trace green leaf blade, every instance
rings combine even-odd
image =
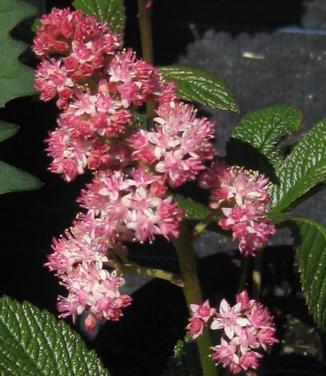
[[[0,142],[2,142],[8,139],[14,135],[16,134],[19,129],[19,127],[15,124],[4,122],[0,122]]]
[[[0,194],[11,192],[25,191],[29,190],[33,190],[41,188],[43,184],[40,180],[26,172],[21,170],[2,161],[0,161]]]
[[[177,88],[177,92],[180,97],[185,100],[197,102],[201,104],[209,106],[215,109],[226,110],[237,112],[239,111],[239,107],[229,87],[221,80],[212,74],[196,68],[192,68],[181,66],[172,66],[168,67],[160,67],[159,71],[165,80],[170,81],[175,81]]]
[[[37,19],[35,19],[31,27],[31,31],[34,33],[36,33],[41,26],[41,21],[38,17]]]
[[[319,183],[325,181],[326,177],[326,119],[325,119],[308,132],[294,148],[292,152],[288,155],[277,170],[277,175],[281,184],[272,186],[270,193],[272,197],[274,207],[271,212],[279,212],[283,211],[314,186]]]
[[[52,315],[45,311],[40,310],[29,303],[25,302],[21,304],[7,297],[0,298],[0,366],[1,374],[13,376],[53,376],[57,375],[64,376],[109,376],[109,374],[103,367],[100,361],[93,352],[89,352],[84,344],[79,337],[71,330],[69,326],[62,321],[57,321]]]
[[[208,208],[200,203],[199,203],[188,197],[187,198],[181,195],[177,194],[175,197],[179,207],[184,211],[185,217],[186,219],[196,221],[203,221],[210,217],[212,213]]]
[[[297,249],[297,255],[299,263],[299,268],[303,291],[308,304],[309,309],[317,325],[324,331],[326,331],[326,228],[320,224],[311,220],[299,218],[292,219],[299,228],[300,242]]]
[[[82,11],[86,14],[94,15],[98,21],[107,22],[112,32],[119,34],[122,36],[124,35],[125,24],[126,20],[124,2],[121,0],[74,0],[73,5],[76,9],[78,9]]]
[[[275,105],[256,111],[245,116],[234,129],[232,133],[232,137],[252,146],[256,150],[264,156],[272,167],[272,173],[277,176],[278,182],[271,187],[270,192],[272,199],[272,208],[270,212],[270,217],[275,218],[294,204],[296,200],[306,193],[317,184],[326,180],[326,119],[311,130],[299,141],[290,154],[284,157],[279,147],[280,140],[286,135],[298,131],[302,120],[302,115],[300,111],[292,107],[284,105]]]
[[[0,94],[0,107],[4,106],[5,103],[17,97],[35,94],[35,90],[33,87],[33,72],[31,68],[21,63],[18,59],[19,57],[27,47],[25,43],[15,40],[11,37],[10,32],[15,26],[28,17],[32,16],[36,13],[36,9],[32,6],[21,0],[0,0],[0,43],[2,52],[0,55],[0,85],[1,89]]]
[[[243,118],[233,130],[231,136],[243,142],[248,143],[265,156],[274,167],[279,166],[282,162],[282,158],[277,146],[281,138],[285,135],[296,132],[299,130],[302,120],[302,113],[298,110],[292,107],[284,105],[274,105],[251,113],[243,117]]]

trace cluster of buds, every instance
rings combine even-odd
[[[130,49],[121,49],[120,37],[111,32],[107,24],[98,22],[93,16],[85,16],[81,12],[54,8],[51,13],[41,18],[41,25],[34,38],[33,51],[42,60],[35,72],[35,86],[40,92],[40,100],[47,101],[55,98],[60,112],[56,129],[50,133],[47,141],[47,151],[52,160],[49,168],[51,172],[59,174],[68,182],[89,170],[93,171],[93,179],[82,192],[78,200],[82,210],[71,228],[52,244],[53,253],[48,257],[47,267],[56,274],[68,291],[68,297],[59,297],[58,308],[62,317],[70,316],[74,319],[84,311],[89,313],[86,323],[91,330],[96,319],[118,320],[124,307],[131,303],[131,298],[118,290],[125,283],[119,271],[110,269],[119,254],[125,251],[128,242],[138,242],[153,241],[159,234],[168,240],[178,236],[183,213],[178,207],[169,189],[196,179],[197,175],[205,169],[205,163],[213,159],[214,151],[212,141],[215,130],[214,124],[204,118],[197,117],[195,107],[182,101],[177,96],[174,84],[165,82],[153,66],[140,58]],[[135,115],[149,100],[155,107],[152,123],[145,129],[138,128]]]
[[[212,358],[214,362],[228,368],[232,374],[237,374],[243,371],[247,371],[251,369],[257,369],[263,352],[270,346],[278,342],[275,336],[275,328],[272,317],[267,308],[249,297],[247,292],[244,291],[236,296],[237,303],[231,307],[225,299],[222,300],[218,311],[210,306],[208,300],[201,304],[193,304],[190,306],[192,313],[187,329],[190,336],[195,339],[203,333],[205,326],[209,326],[213,330],[218,330],[222,331],[220,344],[212,347]]]
[[[214,161],[210,167],[206,171],[202,173],[199,179],[199,185],[203,188],[210,189],[210,201],[209,206],[213,211],[217,211],[222,217],[217,224],[224,230],[232,231],[233,239],[239,242],[239,248],[241,253],[246,256],[255,254],[258,249],[265,245],[275,232],[275,227],[271,222],[267,216],[270,201],[270,197],[268,192],[269,184],[269,180],[263,175],[259,175],[258,171],[248,171],[238,166],[226,167],[224,163],[219,161]]]

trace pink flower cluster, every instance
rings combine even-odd
[[[174,84],[165,82],[152,65],[137,57],[131,49],[120,50],[120,37],[112,33],[107,25],[99,22],[92,16],[85,16],[81,12],[54,8],[50,14],[41,18],[41,25],[34,38],[33,51],[42,60],[35,72],[35,86],[40,92],[40,100],[47,101],[57,98],[56,104],[61,111],[56,129],[51,132],[47,140],[47,151],[52,160],[49,170],[59,174],[67,181],[71,181],[87,170],[93,170],[93,179],[83,191],[78,201],[83,211],[78,216],[72,227],[60,238],[54,240],[52,246],[53,252],[48,258],[47,267],[56,274],[68,291],[68,297],[59,297],[58,307],[62,317],[71,315],[74,319],[84,311],[89,312],[86,322],[90,330],[94,327],[95,319],[107,319],[116,320],[121,316],[123,308],[130,304],[131,298],[120,293],[119,288],[125,283],[119,271],[109,271],[119,252],[126,249],[126,243],[132,241],[140,242],[153,241],[156,236],[161,235],[168,239],[178,236],[183,214],[167,189],[195,179],[198,174],[205,169],[205,162],[213,158],[214,150],[212,140],[215,130],[214,125],[206,119],[197,117],[193,106],[182,102],[177,96]],[[154,119],[146,130],[136,126],[135,114],[149,100],[155,105]]]
[[[183,217],[183,213],[173,200],[173,196],[167,194],[167,189],[163,180],[147,171],[142,167],[132,169],[129,177],[120,170],[110,171],[98,171],[91,183],[87,185],[87,189],[83,191],[79,201],[82,207],[86,208],[89,212],[93,212],[97,215],[97,220],[102,223],[103,229],[106,233],[106,237],[113,240],[136,241],[142,243],[148,240],[153,241],[156,235],[163,235],[168,239],[172,237],[177,237],[180,223]]]
[[[168,238],[177,236],[183,213],[177,206],[172,196],[167,194],[167,189],[163,180],[147,171],[143,167],[133,168],[129,176],[118,170],[97,171],[92,182],[88,184],[78,200],[82,207],[88,210],[85,214],[80,214],[72,227],[66,231],[63,237],[54,240],[52,246],[53,252],[48,258],[47,267],[59,277],[62,285],[68,289],[69,293],[67,298],[59,297],[58,308],[63,318],[71,314],[74,319],[84,311],[88,311],[97,319],[118,320],[122,314],[121,309],[129,305],[132,299],[128,296],[120,294],[119,289],[125,282],[116,272],[110,272],[105,269],[105,263],[115,258],[115,252],[124,248],[124,242],[129,241],[143,242],[147,240],[152,241],[156,235],[162,235]]]
[[[162,174],[172,187],[177,187],[188,181],[194,180],[198,174],[206,168],[204,162],[213,158],[214,152],[214,148],[211,141],[214,136],[215,125],[204,118],[197,118],[195,109],[190,105],[175,101],[160,104],[156,112],[157,116],[154,120],[154,127],[152,131],[141,130],[129,138],[129,144],[134,150],[132,155],[133,159],[145,162],[152,165],[157,173]]]
[[[234,240],[238,241],[240,252],[244,255],[253,255],[257,249],[265,245],[270,238],[275,232],[275,227],[267,217],[267,213],[270,203],[270,199],[268,191],[269,181],[264,175],[259,175],[258,171],[248,171],[242,168],[235,166],[227,168],[222,162],[216,161],[199,177],[199,183],[202,188],[211,189],[210,196],[210,208],[219,212],[222,216],[218,223],[223,230],[232,231]]]
[[[189,335],[194,339],[201,335],[205,326],[210,324],[211,330],[223,330],[220,344],[212,347],[212,358],[216,363],[229,368],[232,374],[235,374],[252,369],[257,369],[263,352],[270,346],[278,342],[275,336],[275,328],[272,317],[267,308],[249,297],[247,292],[244,291],[236,296],[237,303],[231,307],[224,298],[220,304],[219,311],[211,308],[208,301],[198,305],[193,303],[190,307],[192,312],[192,316],[187,327]]]
[[[58,239],[54,239],[52,246],[53,252],[48,258],[48,262],[46,265],[51,271],[55,271],[56,276],[61,280],[61,284],[67,288],[69,293],[67,297],[58,296],[58,307],[61,317],[65,317],[71,315],[74,322],[76,317],[85,311],[89,312],[92,316],[101,319],[118,320],[122,314],[122,309],[130,304],[131,300],[129,296],[121,294],[118,289],[124,284],[124,279],[118,275],[115,271],[111,272],[104,269],[103,264],[108,261],[107,250],[110,245],[110,241],[103,232],[101,224],[91,211],[86,215],[81,215],[70,229],[66,231],[64,235]]]
[[[138,59],[131,49],[119,51],[120,44],[119,37],[112,33],[106,24],[97,22],[93,16],[85,16],[79,11],[61,10],[54,8],[51,14],[41,17],[42,25],[34,38],[33,50],[42,60],[35,73],[35,86],[41,93],[41,99],[47,101],[58,96],[57,106],[64,112],[60,115],[57,129],[49,134],[47,152],[53,160],[49,170],[62,175],[69,182],[87,169],[95,170],[99,169],[124,167],[130,163],[141,161],[153,166],[157,174],[162,174],[169,184],[174,187],[195,179],[196,175],[205,168],[204,162],[212,158],[214,150],[211,143],[214,133],[214,125],[205,118],[197,118],[193,106],[183,103],[177,98],[173,84],[167,84],[153,67],[142,59]],[[149,131],[142,130],[137,132],[133,127],[135,111],[146,102],[152,100],[157,106],[153,129]]]
[[[107,25],[103,23],[98,23],[93,15],[85,17],[80,11],[73,12],[68,9],[58,9],[54,8],[50,14],[42,16],[40,29],[37,31],[32,48],[34,52],[42,61],[36,71],[35,86],[41,93],[41,99],[47,101],[58,95],[59,98],[57,102],[58,107],[62,109],[66,107],[68,102],[80,85],[82,81],[95,74],[98,69],[104,67],[108,58],[112,57],[120,44],[118,36],[111,33]],[[62,56],[59,58],[55,58],[50,56]]]

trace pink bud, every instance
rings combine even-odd
[[[91,335],[93,334],[96,327],[96,320],[92,314],[88,314],[84,322],[87,332]]]

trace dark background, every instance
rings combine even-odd
[[[302,109],[304,113],[303,131],[307,130],[326,115],[325,99],[326,89],[326,3],[322,0],[260,0],[154,0],[153,21],[156,65],[166,65],[180,63],[203,68],[227,81],[236,94],[241,110],[241,115],[202,108],[203,112],[218,123],[217,143],[221,156],[225,151],[226,141],[231,130],[243,114],[267,105],[286,103]],[[50,129],[54,128],[57,114],[54,104],[39,103],[36,97],[14,99],[0,110],[0,119],[20,124],[21,128],[17,135],[0,146],[0,159],[32,173],[45,183],[40,191],[9,194],[0,197],[2,223],[0,241],[2,260],[0,279],[1,292],[19,300],[27,300],[56,314],[56,295],[61,292],[56,280],[43,266],[50,249],[51,238],[58,235],[69,226],[77,211],[75,200],[87,177],[68,184],[46,171],[49,161],[44,152],[44,141]],[[93,340],[88,339],[89,347],[94,347],[114,376],[153,376],[160,375],[176,340],[184,335],[187,313],[181,292],[175,287],[161,281],[151,281],[135,293],[133,304],[119,323],[106,323]],[[266,301],[274,304],[273,313],[279,316],[279,332],[287,342],[276,349],[267,363],[265,374],[272,374],[275,367],[286,368],[288,364],[322,373],[319,335],[306,336],[306,332],[314,329],[297,289],[298,280],[293,258],[292,239],[288,230],[282,230],[266,253],[266,278],[272,282],[270,288],[266,287]],[[232,252],[235,246],[214,234],[206,233],[197,246],[205,293],[217,297],[224,291],[231,297],[237,286],[237,270],[234,261],[220,252]],[[134,250],[136,259],[143,263],[158,265],[177,271],[178,267],[173,250],[162,241],[157,246]],[[324,223],[325,195],[319,192],[296,209],[298,214],[313,218]],[[126,0],[127,14],[126,45],[139,49],[139,37],[136,14],[136,0]],[[299,320],[301,327],[293,326],[302,337],[297,337],[283,325],[284,317],[289,315]],[[70,2],[58,1],[35,2],[42,12],[49,11],[53,5],[64,7]],[[130,277],[126,290],[130,292],[146,281]],[[24,26],[18,32],[27,42],[33,37]],[[306,357],[298,344],[303,339],[309,344]],[[28,52],[23,59],[33,66],[36,62]]]

